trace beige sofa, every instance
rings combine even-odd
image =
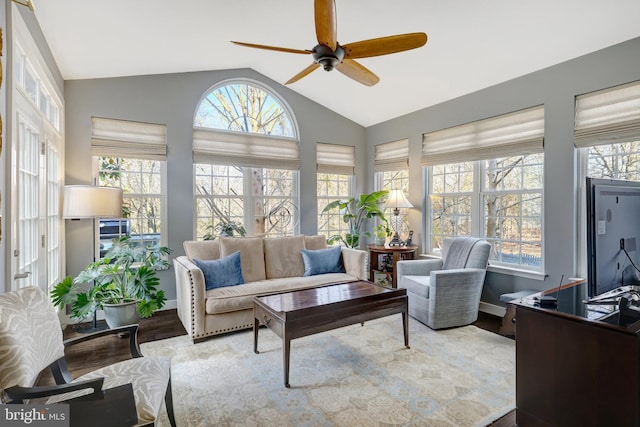
[[[367,267],[368,255],[365,251],[347,248],[342,248],[342,259],[345,273],[330,273],[304,277],[304,265],[301,249],[317,250],[327,248],[325,236],[300,236],[273,238],[261,238],[257,237],[239,238],[224,237],[208,241],[184,241],[185,256],[174,258],[177,292],[177,313],[189,335],[195,343],[210,336],[253,327],[253,297],[257,296],[309,288],[367,278]],[[231,254],[240,250],[242,274],[244,278],[244,284],[206,290],[203,272],[192,261],[193,259],[204,260],[214,260]]]

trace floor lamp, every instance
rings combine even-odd
[[[63,204],[63,218],[75,220],[86,219],[91,219],[92,223],[92,244],[93,260],[96,261],[95,252],[95,220],[99,218],[120,218],[122,215],[123,193],[121,188],[101,187],[86,185],[69,185],[64,187]],[[97,315],[95,310],[93,316],[93,326],[92,330],[86,330],[83,332],[90,332],[100,330],[97,326]]]
[[[399,232],[401,220],[399,216],[400,210],[402,208],[412,208],[413,206],[407,199],[403,190],[397,189],[391,191],[385,203],[385,209],[393,209],[393,214],[394,216],[391,220],[391,225],[395,232],[392,240],[387,244],[390,246],[405,246],[405,242],[400,239]]]

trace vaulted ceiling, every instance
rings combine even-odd
[[[411,32],[426,32],[429,40],[424,47],[396,54],[359,60],[380,77],[380,83],[371,87],[362,85],[335,71],[327,73],[320,69],[288,87],[293,90],[364,126],[369,126],[640,36],[640,0],[446,0],[336,0],[338,42],[344,44],[366,39]],[[287,47],[304,50],[316,45],[313,0],[34,0],[37,18],[65,80],[242,68],[250,68],[282,84],[311,63],[311,56],[252,49],[231,44],[230,40]]]

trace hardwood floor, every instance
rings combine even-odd
[[[66,356],[69,370],[74,378],[85,373],[106,365],[130,358],[130,354],[128,344],[129,340],[115,336],[109,336],[97,339],[92,342],[75,346],[67,351]],[[144,319],[140,322],[138,340],[141,343],[169,338],[187,334],[178,318],[176,310],[165,310],[157,312],[149,319]],[[497,334],[501,324],[501,318],[480,311],[478,319],[473,325]],[[490,427],[515,427],[515,410],[511,412],[492,423]],[[64,332],[65,339],[78,335],[77,327],[67,327]],[[44,385],[53,384],[50,375],[43,375],[38,384]]]

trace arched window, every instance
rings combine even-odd
[[[297,136],[288,110],[279,99],[263,88],[253,83],[243,82],[232,82],[215,87],[204,96],[197,109],[194,122],[194,126],[205,128],[293,138]]]
[[[194,118],[193,143],[196,214],[196,238],[212,238],[218,235],[232,233],[237,236],[245,231],[249,235],[292,235],[298,232],[298,170],[300,166],[297,128],[287,105],[277,96],[260,84],[246,81],[226,81],[208,90],[198,105]]]

